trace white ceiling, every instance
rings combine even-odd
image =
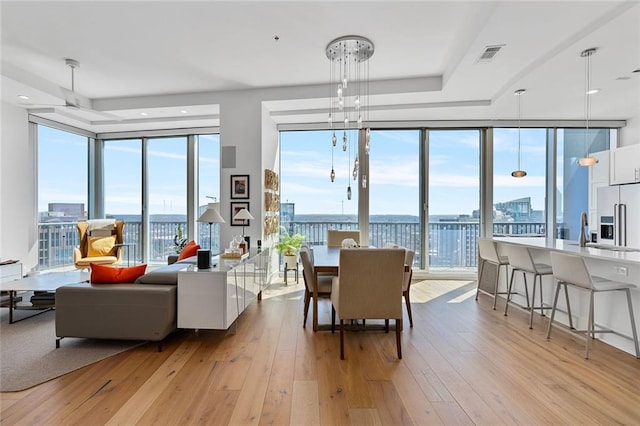
[[[277,123],[323,123],[326,117],[329,66],[324,47],[336,37],[353,33],[369,38],[376,46],[370,61],[372,120],[512,120],[517,118],[516,89],[528,89],[522,101],[523,120],[584,120],[584,59],[579,56],[582,50],[597,46],[598,52],[592,58],[592,86],[602,90],[591,101],[591,119],[622,120],[640,116],[640,72],[632,72],[640,68],[640,3],[636,1],[526,1],[484,2],[480,1],[346,2],[201,1],[195,2],[161,1],[126,2],[74,1],[16,2],[1,1],[2,39],[2,100],[31,110],[35,114],[97,132],[219,125],[219,100],[246,90],[257,92]],[[81,63],[75,75],[75,89],[87,106],[107,112],[108,116],[58,106],[64,104],[63,88],[70,89],[72,79],[64,58],[73,58]],[[476,62],[487,45],[506,45],[489,65]],[[30,100],[19,100],[17,95],[29,95]]]

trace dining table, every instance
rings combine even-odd
[[[317,283],[318,274],[320,273],[336,275],[337,276],[339,272],[339,260],[341,247],[337,246],[333,247],[323,245],[313,246],[314,280]],[[319,327],[318,320],[318,293],[317,286],[314,285],[313,294],[313,332],[318,331]]]

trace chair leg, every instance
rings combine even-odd
[[[413,327],[412,311],[411,310],[410,298],[409,294],[410,292],[409,290],[410,286],[405,293],[404,291],[404,296],[406,304],[407,311],[410,324],[410,327]]]
[[[567,304],[567,310],[569,322],[569,325],[570,329],[574,329],[573,323],[572,320],[572,316],[571,312],[570,303],[568,292],[568,287],[565,283],[564,289],[566,302]]]
[[[629,289],[625,289],[628,305],[631,323],[632,335],[635,347],[636,357],[640,359],[640,351],[637,332],[635,322],[632,305],[631,295]]]
[[[584,358],[587,359],[589,358],[589,353],[590,341],[592,337],[593,333],[592,334],[593,326],[593,320],[594,322],[593,314],[594,292],[590,290],[589,311],[587,328],[586,337],[585,354]]]
[[[510,299],[511,295],[512,285],[513,287],[513,281],[516,270],[517,269],[512,268],[511,276],[507,289],[506,301],[505,304],[504,315],[507,316],[507,313]]]
[[[496,310],[497,300],[498,296],[499,280],[500,270],[500,266],[498,263],[496,266],[496,276],[494,288],[493,311],[494,310]]]
[[[561,283],[559,280],[556,285],[556,288],[555,295],[552,307],[552,310],[549,323],[548,326],[547,335],[546,337],[548,341],[550,338],[553,320],[554,320],[557,303],[558,300]],[[566,286],[565,289],[566,291]]]
[[[306,288],[305,290],[304,311],[303,328],[306,328],[306,323],[308,315],[309,306],[310,302],[310,293]]]
[[[388,333],[389,331],[389,319],[385,319],[385,333]]]
[[[541,309],[540,310],[541,316],[545,316],[544,304],[543,299],[543,292],[542,279],[542,275],[535,274],[537,275],[535,276],[534,277],[534,283],[537,276],[538,278],[539,276],[539,283],[540,301],[540,305]]]
[[[479,294],[480,290],[480,285],[484,269],[485,262],[484,260],[480,260],[479,271],[478,275],[477,288],[475,299],[477,302]]]
[[[533,319],[535,308],[535,298],[537,281],[536,280],[537,275],[534,275],[534,279],[533,284],[531,298],[530,314],[529,325],[529,329],[533,329]],[[525,279],[526,281],[526,277],[525,275]]]
[[[344,320],[342,319],[340,319],[340,359],[342,360],[346,359],[344,357]]]
[[[334,333],[335,331],[335,308],[332,304],[331,322],[331,332]]]
[[[401,338],[401,331],[403,323],[403,322],[402,318],[395,320],[396,328],[396,339],[397,349],[398,359],[402,359]]]

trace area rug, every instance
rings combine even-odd
[[[144,343],[139,341],[121,341],[86,339],[64,338],[59,349],[55,349],[55,311],[50,311],[12,324],[8,324],[8,308],[2,308],[0,314],[0,392],[20,391],[60,376]],[[17,311],[13,314],[18,318],[34,312]]]

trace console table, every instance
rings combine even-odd
[[[269,254],[269,249],[261,250],[251,249],[249,257],[242,259],[219,259],[217,265],[211,269],[201,270],[193,266],[186,270],[178,273],[177,296],[178,300],[177,323],[178,328],[197,329],[228,329],[250,303],[256,299],[260,300],[262,291],[268,286],[267,274],[263,271],[268,270]]]

